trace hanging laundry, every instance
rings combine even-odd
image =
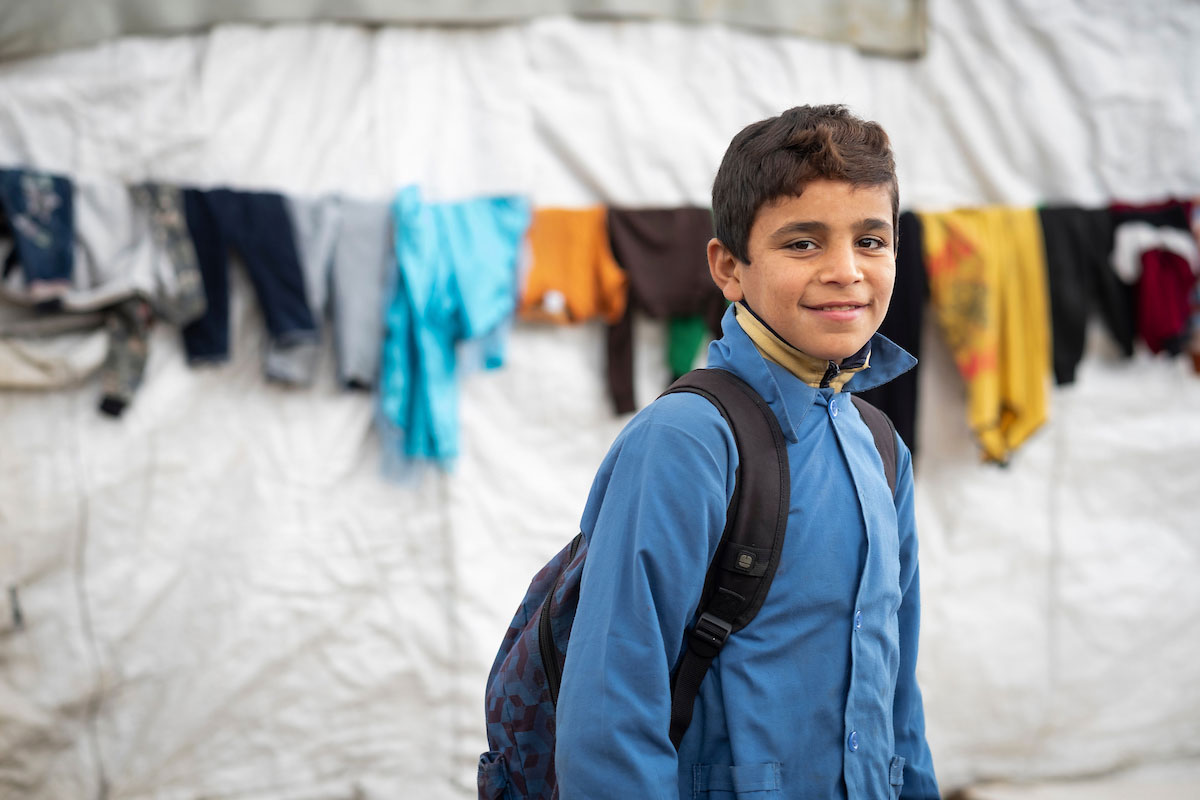
[[[159,317],[179,326],[198,318],[205,311],[203,284],[191,239],[182,215],[182,191],[175,187],[148,185],[130,187],[115,181],[82,180],[74,184],[74,273],[70,290],[59,298],[62,310],[88,311],[111,307],[137,296],[148,302]]]
[[[1114,202],[1109,207],[1114,227],[1130,222],[1145,222],[1157,227],[1169,227],[1189,231],[1190,204],[1184,201],[1169,199],[1160,202],[1139,204],[1122,201]]]
[[[400,190],[392,205],[397,273],[396,289],[385,316],[385,337],[380,385],[382,425],[387,455],[410,460],[431,460],[448,467],[458,453],[457,374],[460,366],[459,345],[470,340],[479,343],[483,368],[496,368],[503,364],[506,327],[515,311],[517,260],[532,214],[527,200],[516,197],[487,197],[455,202],[433,203],[424,202],[416,186]]]
[[[151,304],[156,315],[173,325],[182,326],[201,318],[205,313],[207,304],[203,282],[194,245],[188,230],[183,205],[183,190],[174,186],[147,183],[132,186],[129,190],[135,209],[145,216],[146,230],[157,246],[152,252],[150,272],[154,291],[143,292]],[[135,232],[136,237],[141,238],[146,234]]]
[[[1187,349],[1191,359],[1194,373],[1200,374],[1200,281],[1193,288],[1190,300],[1190,334]]]
[[[609,327],[607,342],[607,367],[609,388],[617,414],[636,410],[633,361],[633,315],[639,311],[662,321],[675,317],[699,316],[704,319],[710,335],[720,336],[720,323],[726,304],[722,294],[712,281],[707,265],[707,244],[713,235],[711,212],[705,208],[685,207],[672,209],[610,209],[608,219],[613,254],[629,278],[629,300],[622,319]],[[689,336],[687,328],[676,328],[676,335]]]
[[[295,238],[283,198],[277,194],[220,189],[208,190],[187,189],[184,193],[185,214],[202,273],[207,305],[206,314],[183,329],[184,346],[190,363],[223,362],[229,358],[229,258],[231,249],[239,254],[254,287],[271,338],[265,355],[264,372],[269,379],[296,386],[310,383],[319,349],[315,322],[307,300],[303,273],[297,256]]]
[[[329,287],[331,280],[331,263],[339,237],[341,218],[341,198],[335,194],[313,198],[288,196],[284,199],[296,239],[296,249],[304,277],[306,294],[310,308],[320,328],[322,312],[328,311]],[[386,240],[390,248],[390,228]],[[390,227],[390,209],[387,220]]]
[[[149,330],[156,317],[180,327],[200,318],[206,310],[206,301],[196,253],[184,219],[182,189],[153,183],[126,187],[116,183],[83,181],[76,184],[76,235],[78,244],[76,274],[87,277],[92,285],[74,290],[61,301],[65,309],[104,308],[110,347],[100,371],[102,393],[99,409],[110,416],[121,416],[140,386],[148,356]]]
[[[546,321],[562,324],[579,322],[599,317],[612,324],[621,319],[627,303],[628,281],[626,274],[617,263],[610,248],[606,209],[601,206],[581,209],[543,208],[534,210],[528,236],[532,264],[523,286],[518,313],[526,321]]]
[[[0,389],[38,390],[55,389],[75,385],[96,373],[105,361],[109,349],[109,337],[105,330],[106,316],[103,312],[64,314],[48,314],[29,306],[19,305],[0,298]]]
[[[36,352],[85,353],[68,345],[56,348],[33,340],[53,335],[52,330],[67,332],[101,327],[107,332],[108,350],[99,369],[103,391],[101,410],[114,416],[125,409],[142,379],[150,322],[156,316],[178,325],[189,322],[204,312],[205,298],[194,249],[184,226],[180,189],[154,185],[129,187],[117,181],[85,180],[71,184],[72,230],[54,230],[68,239],[55,247],[73,255],[69,282],[58,290],[51,310],[30,283],[14,272],[5,278],[4,295],[13,305],[42,309],[36,334],[28,320],[20,323],[21,333],[12,326],[1,325],[12,349],[26,355]],[[45,361],[37,367],[45,376],[78,374],[77,368],[58,371]],[[5,308],[2,315],[13,320],[13,309]]]
[[[1112,254],[1112,263],[1117,273],[1126,284],[1136,287],[1138,334],[1153,353],[1166,352],[1176,356],[1186,349],[1190,332],[1191,296],[1200,264],[1200,251],[1191,233],[1174,226],[1159,226],[1143,220],[1122,223],[1116,229]]]
[[[711,338],[708,322],[701,316],[685,316],[683,317],[671,317],[668,321],[667,360],[672,381],[682,376],[694,368],[700,351]]]
[[[1077,367],[1083,356],[1089,317],[1096,309],[1124,357],[1132,356],[1134,337],[1134,293],[1116,276],[1110,260],[1113,241],[1112,214],[1108,208],[1088,209],[1064,206],[1043,207],[1038,211],[1043,234],[1051,309],[1054,377],[1058,385],[1073,384]]]
[[[73,185],[67,178],[33,170],[15,169],[0,169],[0,215],[6,218],[6,234],[12,238],[12,244],[2,272],[6,278],[15,266],[20,266],[27,292],[35,303],[51,307],[70,289],[73,269]]]
[[[1161,202],[1146,204],[1136,204],[1125,202],[1114,203],[1111,207],[1115,225],[1118,229],[1128,223],[1135,222],[1146,223],[1158,229],[1176,229],[1190,232],[1194,238],[1200,235],[1200,227],[1196,225],[1197,211],[1194,202],[1169,199]],[[1161,349],[1171,347],[1168,343],[1176,338],[1170,332],[1178,323],[1159,320],[1146,321],[1145,312],[1137,311],[1139,336],[1148,344],[1154,340]],[[1176,294],[1172,284],[1184,277],[1178,261],[1167,257],[1164,264],[1160,257],[1154,257],[1153,271],[1157,274],[1150,282],[1171,295]],[[1177,301],[1168,300],[1161,292],[1147,291],[1145,299],[1147,310],[1156,306],[1155,296],[1159,296],[1163,304],[1159,309],[1169,314],[1171,308],[1177,308]],[[1136,278],[1129,280],[1130,291],[1135,297],[1135,304],[1141,307],[1143,302],[1141,287]],[[1161,280],[1163,271],[1175,273],[1175,280]],[[1126,267],[1132,275],[1140,267],[1132,267],[1127,260]],[[1200,355],[1192,356],[1200,372]]]
[[[1032,209],[991,207],[920,214],[931,300],[957,366],[967,382],[967,418],[988,461],[1003,463],[1046,420],[1048,399],[1047,380],[1050,373],[1049,320],[1045,262],[1037,213]]]
[[[308,300],[319,322],[323,312],[331,319],[338,380],[348,388],[368,389],[375,386],[378,379],[387,283],[394,269],[391,214],[388,202],[353,199],[332,195],[319,198],[288,198],[288,207],[297,240],[297,248],[304,273]]]
[[[102,390],[100,411],[111,416],[119,416],[124,412],[141,383],[148,356],[148,341],[153,313],[149,304],[141,298],[133,297],[118,304],[107,313],[106,329],[109,339],[109,348],[105,361],[100,370]]]
[[[1200,195],[1192,198],[1187,202],[1190,209],[1188,216],[1189,222],[1189,228],[1199,247],[1200,245]]]
[[[899,215],[895,282],[890,306],[879,332],[915,357],[920,358],[924,307],[929,294],[920,219],[914,212],[906,211]],[[918,366],[881,386],[861,393],[862,397],[888,414],[915,459],[918,449],[916,424],[918,400]],[[854,391],[852,382],[848,390]]]
[[[1192,362],[1194,372],[1200,375],[1200,281],[1193,289],[1191,301],[1190,334],[1188,349]],[[1189,216],[1190,228],[1197,245],[1200,246],[1200,195],[1190,199],[1191,212]]]

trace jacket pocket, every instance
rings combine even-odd
[[[481,754],[479,762],[477,776],[478,800],[512,800],[513,796],[509,781],[507,768],[503,755],[498,751],[492,751]]]
[[[693,788],[692,797],[696,800],[731,800],[743,798],[750,800],[766,800],[783,797],[781,781],[781,764],[776,762],[735,766],[717,765],[694,765],[693,770]]]
[[[906,763],[906,758],[896,755],[891,758],[889,773],[889,782],[891,786],[892,798],[896,800],[900,797],[904,781],[904,767]]]

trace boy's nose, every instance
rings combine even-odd
[[[859,267],[855,251],[852,245],[830,247],[826,253],[826,257],[823,261],[820,277],[823,282],[839,284],[848,284],[856,282],[862,279],[862,273]]]

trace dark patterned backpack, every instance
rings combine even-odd
[[[684,651],[672,680],[671,739],[677,748],[688,726],[700,684],[727,637],[749,623],[764,602],[782,550],[790,499],[790,480],[786,444],[776,416],[753,388],[731,373],[720,369],[699,369],[679,378],[664,394],[684,391],[701,394],[714,404],[731,427],[739,451],[739,468],[722,538],[707,573],[696,624],[688,632]],[[489,674],[485,696],[487,734],[490,751],[481,755],[477,778],[479,800],[551,800],[558,797],[555,769],[555,709],[569,638],[577,606],[587,544],[581,532],[537,573],[511,623]],[[890,488],[895,491],[896,451],[892,423],[881,411],[854,397],[880,451]]]

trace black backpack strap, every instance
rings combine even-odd
[[[880,454],[889,488],[894,496],[896,491],[898,454],[896,444],[896,431],[893,423],[886,413],[857,395],[850,395],[872,435],[876,448]]]
[[[785,537],[790,499],[790,474],[785,439],[775,414],[755,390],[732,373],[718,369],[698,369],[676,380],[664,394],[686,391],[702,395],[715,405],[731,427],[738,450],[739,462],[732,499],[726,514],[726,527],[707,573],[696,625],[687,633],[680,664],[672,679],[671,739],[677,749],[691,720],[695,699],[706,673],[729,635],[747,625],[762,607],[777,567]]]

